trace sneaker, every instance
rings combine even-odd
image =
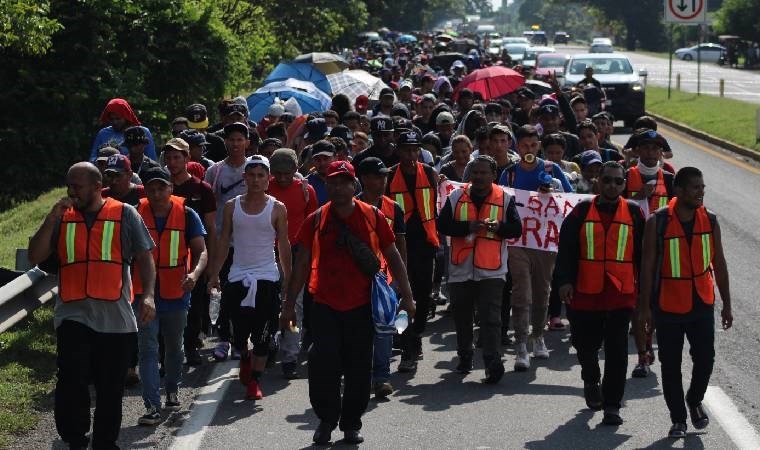
[[[672,425],[669,431],[668,436],[670,438],[676,439],[685,438],[686,436],[687,427],[686,423],[681,422],[677,422]]]
[[[649,375],[651,371],[648,364],[644,360],[640,359],[638,364],[635,367],[632,372],[632,377],[637,378],[644,378]]]
[[[390,382],[386,381],[387,382],[378,382],[374,383],[374,387],[373,388],[375,397],[381,399],[386,398],[393,393],[393,387]]]
[[[231,352],[231,356],[230,359],[233,360],[240,360],[241,358],[241,352],[238,350],[234,348],[233,348]]]
[[[709,424],[709,419],[700,402],[696,407],[689,406],[689,414],[692,423],[695,428],[699,430],[706,428]]]
[[[136,370],[136,368],[128,368],[127,374],[125,380],[125,387],[129,388],[135,386],[140,383],[140,379],[138,374]]]
[[[548,329],[552,331],[558,331],[565,330],[565,326],[560,317],[554,317],[552,318],[551,318],[548,325]]]
[[[468,355],[459,357],[459,362],[455,370],[457,372],[461,374],[467,374],[471,372],[473,368],[473,362],[472,355]]]
[[[527,371],[530,367],[530,361],[526,346],[527,345],[523,343],[519,344],[515,361],[514,368],[515,371],[522,372]]]
[[[252,379],[248,384],[246,392],[246,399],[251,400],[259,400],[263,398],[263,394],[259,384],[258,380]]]
[[[614,426],[618,426],[623,424],[623,420],[619,413],[619,409],[615,408],[605,408],[604,415],[602,420],[602,424],[607,425]]]
[[[185,349],[186,364],[189,366],[198,366],[202,365],[202,359],[197,349],[193,349],[187,348],[189,349]]]
[[[238,377],[240,381],[243,385],[248,385],[251,379],[252,373],[252,359],[250,353],[245,357],[240,359],[239,368],[239,373]]]
[[[138,425],[145,425],[152,426],[160,423],[162,419],[159,408],[155,407],[156,406],[152,406],[146,409],[146,413],[138,419]]]
[[[541,359],[548,359],[550,356],[547,348],[544,341],[543,337],[537,337],[539,338],[534,338],[533,343],[533,357]]]
[[[498,383],[503,376],[505,371],[504,366],[500,358],[488,364],[485,370],[485,377],[482,381],[486,384],[494,384]]]
[[[599,383],[591,383],[587,384],[584,384],[584,395],[586,403],[589,409],[594,411],[598,411],[602,409],[603,403],[602,395],[601,390]]]
[[[286,363],[282,363],[282,367],[283,377],[287,379],[296,379],[299,377],[297,369],[297,362],[288,362]]]
[[[432,300],[429,306],[428,315],[428,317],[427,315],[428,320],[432,320],[435,318],[436,308],[436,303],[433,301]]]
[[[318,427],[313,436],[313,443],[319,446],[327,445],[331,440],[331,433],[335,426],[324,422],[321,422]]]
[[[179,400],[178,395],[175,391],[174,393],[169,393],[168,392],[164,407],[169,411],[179,411],[181,406]]]
[[[417,363],[416,359],[407,355],[402,355],[402,357],[398,367],[398,372],[403,373],[409,373],[417,371]]]
[[[215,347],[213,352],[213,356],[216,361],[222,361],[226,360],[229,354],[230,348],[230,343],[225,341],[220,341]]]

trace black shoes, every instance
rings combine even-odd
[[[602,420],[602,424],[607,425],[614,426],[618,426],[623,424],[623,420],[619,413],[619,410],[616,408],[608,408],[610,409],[605,408],[604,415]]]
[[[700,402],[697,406],[689,406],[689,414],[692,423],[695,428],[700,430],[706,428],[709,424],[709,419]]]
[[[297,369],[297,362],[289,362],[287,363],[282,363],[282,367],[283,377],[290,380],[295,379],[299,377]]]
[[[687,425],[682,422],[678,422],[672,424],[667,437],[677,439],[681,438],[685,438],[686,436]]]
[[[189,366],[198,366],[202,365],[202,359],[197,349],[190,348],[186,348],[185,350],[186,364]]]
[[[455,370],[461,374],[467,374],[471,372],[473,368],[473,364],[472,355],[466,356],[459,356],[459,362]]]
[[[315,432],[313,436],[313,442],[317,445],[327,445],[331,440],[331,433],[335,426],[321,422]]]
[[[482,381],[486,384],[495,384],[499,382],[503,376],[505,372],[503,362],[499,359],[498,359],[488,364],[485,370],[486,377]]]
[[[349,430],[344,432],[344,437],[343,442],[349,444],[359,444],[365,441],[359,430]]]
[[[602,409],[603,403],[602,395],[600,386],[597,382],[592,384],[584,384],[584,397],[587,405],[591,410],[595,411],[599,411]]]

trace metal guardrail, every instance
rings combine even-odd
[[[31,314],[34,310],[55,298],[58,290],[57,283],[57,276],[48,274],[36,267],[21,274],[0,288],[0,333],[4,332]]]

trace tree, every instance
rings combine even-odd
[[[49,16],[50,6],[48,1],[31,2],[22,0],[2,0],[0,4],[0,49],[25,55],[41,55],[47,52],[52,44],[52,36],[63,27],[60,23]]]
[[[760,0],[725,0],[716,15],[715,29],[720,33],[737,35],[744,39],[756,42],[760,42],[760,27],[758,27],[757,19],[760,13]]]

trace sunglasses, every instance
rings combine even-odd
[[[605,177],[601,177],[601,182],[604,184],[610,184],[614,181],[615,184],[619,186],[624,184],[625,183],[625,179],[621,177],[615,177],[603,176]]]

